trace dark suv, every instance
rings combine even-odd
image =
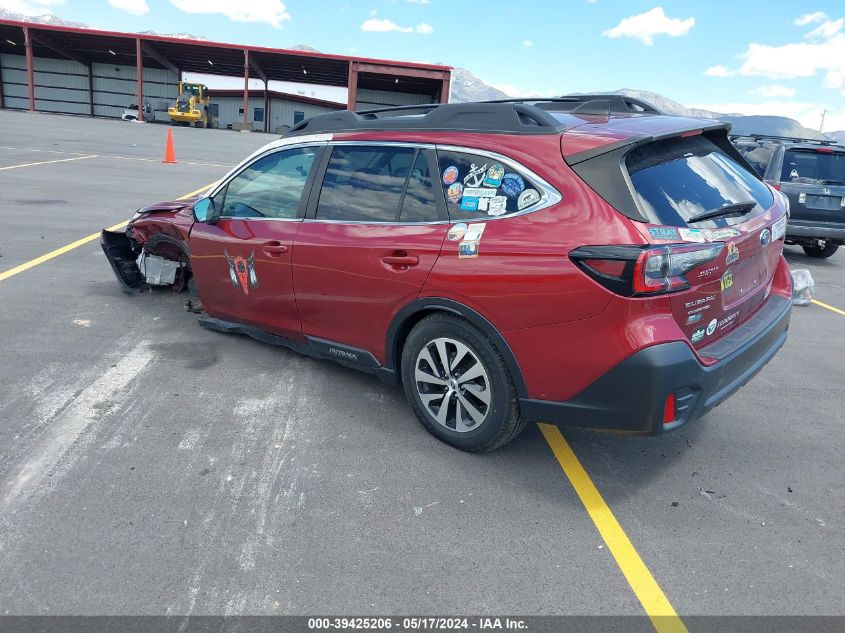
[[[809,257],[828,258],[845,242],[845,146],[829,141],[758,135],[730,137],[732,141],[743,155],[766,181],[789,198],[790,213],[785,243],[800,245]]]
[[[302,122],[242,162],[201,199],[156,204],[136,212],[125,233],[103,232],[102,245],[120,282],[128,289],[142,285],[196,285],[205,311],[199,324],[216,331],[240,333],[375,374],[387,383],[402,384],[412,410],[427,429],[442,440],[466,450],[491,450],[513,438],[528,419],[637,434],[659,434],[698,418],[733,394],[767,363],[786,340],[791,304],[791,279],[782,251],[786,220],[784,199],[758,177],[728,140],[726,123],[664,116],[649,106],[618,97],[591,97],[457,104],[326,114]]]

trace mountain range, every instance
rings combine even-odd
[[[689,117],[722,120],[732,123],[732,132],[738,134],[764,134],[818,139],[827,137],[845,143],[845,131],[829,132],[822,134],[815,130],[807,128],[794,119],[778,116],[747,116],[740,113],[721,113],[703,109],[687,107],[658,93],[642,90],[624,88],[622,89],[585,94],[618,94],[637,98],[648,102],[667,114]],[[509,98],[507,94],[499,89],[486,83],[467,69],[455,66],[452,72],[451,101],[456,102],[482,101]],[[77,28],[93,28],[85,24],[65,20],[53,14],[47,14],[31,17],[0,8],[0,19],[32,22],[40,24],[66,26]],[[152,31],[142,31],[143,35],[161,35],[178,38],[203,41],[208,38],[187,33],[163,34]],[[312,47],[300,44],[291,48],[295,50],[319,52]]]

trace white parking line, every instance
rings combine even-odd
[[[26,163],[4,167],[0,167],[0,171],[8,170],[41,165],[73,161],[96,158],[99,156],[97,155],[87,155],[85,156],[79,156],[71,158],[60,159],[45,161]]]

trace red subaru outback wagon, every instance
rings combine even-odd
[[[195,284],[204,310],[200,325],[224,332],[237,332],[376,374],[382,381],[402,385],[412,409],[429,432],[458,448],[489,451],[516,437],[528,419],[633,434],[657,435],[699,418],[750,380],[785,343],[791,310],[791,279],[782,252],[788,206],[782,196],[764,183],[728,140],[726,123],[664,116],[647,103],[612,95],[541,100],[455,104],[325,114],[306,120],[244,161],[202,199],[153,205],[137,212],[125,233],[103,233],[103,248],[123,286]]]

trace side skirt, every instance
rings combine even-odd
[[[262,342],[287,348],[298,353],[309,357],[334,361],[344,366],[377,376],[384,383],[395,386],[399,384],[398,374],[393,370],[380,365],[377,359],[368,351],[316,337],[306,336],[306,342],[302,343],[269,333],[256,327],[203,315],[198,321],[201,327],[225,333],[234,333],[243,334]]]

